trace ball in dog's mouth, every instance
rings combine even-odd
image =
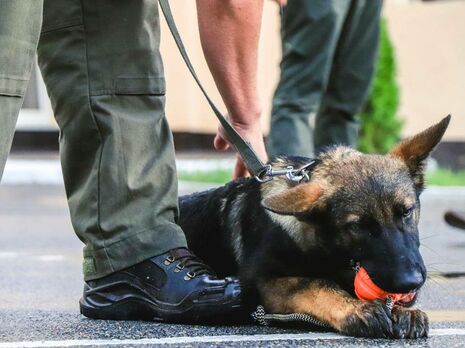
[[[361,300],[373,300],[377,299],[384,300],[391,298],[394,302],[404,306],[409,306],[415,300],[416,292],[403,293],[389,293],[383,290],[376,285],[371,279],[369,275],[366,270],[362,267],[360,267],[357,272],[354,281],[354,288],[356,296]]]

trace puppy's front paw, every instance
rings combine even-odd
[[[384,302],[377,300],[372,302],[359,302],[354,308],[354,312],[346,316],[340,329],[341,332],[347,335],[359,337],[380,338],[389,338],[393,336],[393,327],[390,313]]]
[[[395,306],[392,311],[393,333],[395,338],[420,338],[428,336],[429,328],[429,321],[427,315],[423,312],[417,309],[409,309],[398,306]]]

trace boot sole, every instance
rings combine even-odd
[[[241,304],[224,303],[220,305],[206,305],[194,306],[183,311],[175,310],[166,310],[158,308],[150,303],[144,302],[139,299],[128,299],[120,301],[104,307],[95,308],[88,306],[80,299],[80,313],[88,318],[106,320],[127,320],[132,321],[136,320],[165,322],[178,323],[205,323],[237,320],[244,317],[244,313],[241,312]]]

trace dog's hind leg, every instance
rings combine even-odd
[[[427,336],[428,324],[426,315],[420,311],[416,311],[414,315],[407,316],[403,315],[401,320],[396,320],[397,316],[393,316],[383,301],[366,302],[355,299],[336,284],[327,280],[292,277],[285,277],[259,281],[257,285],[260,297],[267,312],[284,314],[293,313],[305,313],[313,316],[317,319],[326,323],[342,333],[353,336],[387,338],[414,338]]]

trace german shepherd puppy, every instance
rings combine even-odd
[[[347,147],[335,146],[320,154],[307,182],[296,184],[281,176],[263,184],[253,179],[240,179],[222,187],[180,198],[180,223],[187,236],[189,247],[221,276],[239,275],[244,291],[244,301],[254,304],[261,303],[270,313],[307,313],[347,335],[368,337],[411,338],[426,337],[428,333],[428,318],[423,311],[406,308],[415,302],[395,305],[391,312],[382,301],[361,301],[354,297],[354,262],[360,263],[379,287],[390,293],[405,293],[419,290],[425,281],[427,272],[419,251],[420,194],[424,187],[424,164],[430,153],[441,139],[450,121],[449,115],[439,123],[397,145],[386,155],[367,155]],[[272,162],[274,168],[299,167],[309,162],[309,158],[281,157]]]

